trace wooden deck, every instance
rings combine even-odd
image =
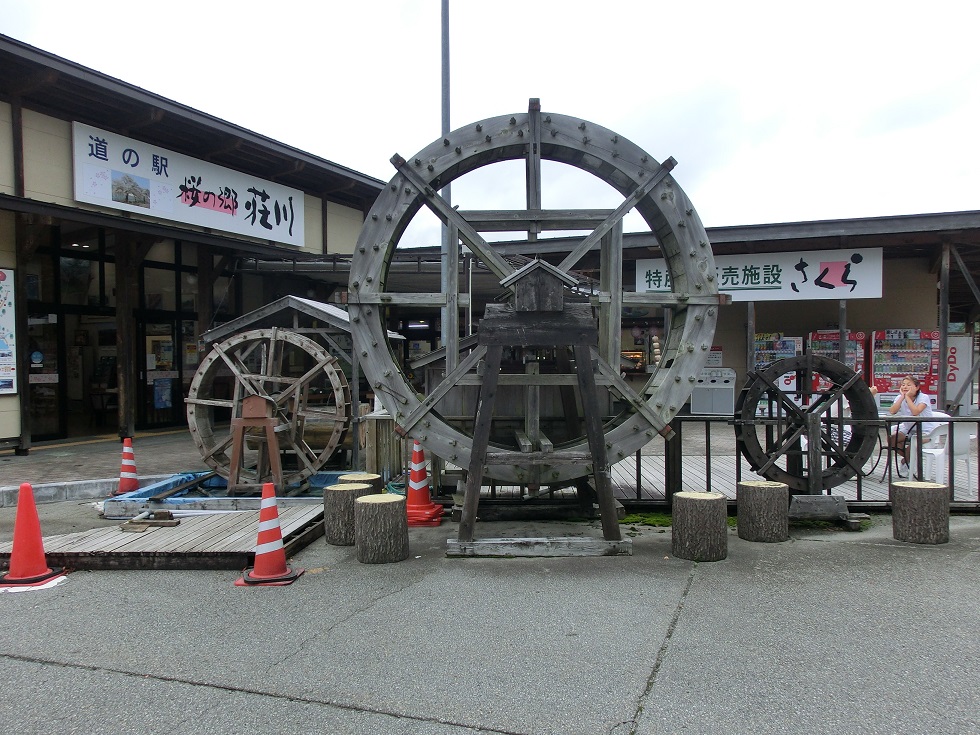
[[[636,462],[635,456],[623,460],[612,467],[614,485],[618,499],[664,500],[665,468],[664,457],[643,455],[641,459],[641,480],[639,497],[637,493]],[[683,491],[702,491],[709,490],[722,493],[731,499],[735,498],[737,481],[736,476],[738,457],[713,455],[709,464],[704,456],[684,456],[683,461]],[[885,471],[883,458],[873,473],[858,480],[852,479],[831,489],[831,494],[842,496],[848,501],[875,502],[886,502],[888,498],[888,476],[882,482],[882,475]],[[964,465],[960,462],[954,480],[954,502],[978,502],[977,473],[970,478],[972,485],[968,484],[967,474]],[[741,458],[741,480],[765,479],[752,471],[747,462]],[[896,474],[893,479],[899,479]]]
[[[151,527],[140,533],[125,531],[117,526],[43,538],[45,557],[49,566],[77,569],[243,569],[253,564],[258,530],[258,510],[184,517],[175,527]],[[323,535],[323,505],[298,504],[279,506],[279,521],[287,557]],[[12,542],[0,544],[0,559],[7,567],[12,547]]]
[[[612,466],[612,483],[615,495],[621,501],[663,501],[665,497],[665,458],[661,455],[641,455],[639,492],[637,488],[636,456],[628,457]],[[682,491],[718,491],[734,501],[737,487],[737,457],[730,455],[713,455],[709,464],[706,457],[685,455],[682,461]],[[871,475],[861,478],[860,487],[856,478],[830,489],[831,494],[841,496],[850,502],[888,502],[888,477],[882,482],[883,460]],[[980,497],[976,484],[978,475],[974,472],[969,486],[964,466],[959,464],[954,481],[954,502],[977,502]],[[494,496],[501,499],[520,496],[520,488],[513,486],[499,486],[494,489]],[[741,459],[741,480],[754,480],[765,479],[752,471],[747,462]],[[555,493],[556,497],[575,495],[573,488]],[[484,497],[490,492],[485,488]]]

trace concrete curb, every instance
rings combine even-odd
[[[48,483],[32,485],[36,504],[91,499],[102,499],[110,496],[118,488],[119,478]],[[20,485],[0,486],[0,507],[16,507],[18,499]],[[140,477],[140,487],[169,478],[171,474]]]

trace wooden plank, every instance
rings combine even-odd
[[[577,378],[574,373],[570,374],[541,374],[508,373],[499,375],[498,386],[542,386],[546,387],[577,386]],[[482,381],[482,376],[474,374],[467,374],[455,381],[455,385],[480,385]],[[607,387],[613,382],[604,376],[597,376],[596,385]]]
[[[463,541],[452,539],[447,540],[447,556],[454,557],[555,557],[632,555],[632,540],[608,540],[580,537],[535,537],[531,538],[492,538]]]
[[[571,464],[592,463],[593,455],[587,451],[575,452],[562,450],[560,451],[531,451],[526,453],[514,451],[494,451],[486,453],[486,464],[490,465],[497,464],[512,464],[527,467],[538,465],[550,465],[550,466]]]
[[[481,232],[498,231],[508,232],[527,231],[533,228],[537,232],[546,231],[591,230],[603,222],[614,211],[606,209],[554,210],[536,209],[526,210],[460,210],[460,215],[476,230]]]

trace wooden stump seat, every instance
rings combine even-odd
[[[789,489],[785,483],[768,481],[744,481],[737,484],[737,532],[740,539],[756,542],[783,542],[789,539]]]
[[[901,541],[922,544],[940,544],[949,542],[949,515],[950,497],[947,485],[928,482],[910,481],[893,482],[890,489],[892,508],[893,539]]]
[[[337,479],[337,484],[352,483],[362,483],[369,484],[373,489],[373,494],[379,494],[383,493],[385,484],[381,475],[369,472],[350,472],[339,476]]]
[[[356,555],[359,562],[369,564],[399,562],[409,557],[409,544],[406,502],[406,497],[393,493],[365,495],[354,500],[354,522]]]
[[[696,561],[717,561],[727,558],[727,498],[720,493],[710,492],[678,492],[673,495],[672,506],[672,552],[675,557]]]
[[[340,483],[324,487],[323,493],[324,515],[324,534],[326,542],[333,545],[346,546],[354,545],[355,537],[354,500],[359,497],[375,493],[375,489],[369,483]]]

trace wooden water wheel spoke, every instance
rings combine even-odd
[[[287,437],[284,442],[293,452],[298,461],[300,461],[309,472],[313,475],[321,457],[303,441],[300,439]]]
[[[599,243],[600,239],[618,223],[655,187],[662,182],[676,165],[675,159],[669,157],[646,181],[635,188],[615,210],[563,259],[557,267],[567,273],[588,252]]]
[[[214,399],[192,398],[188,397],[185,401],[185,403],[203,406],[226,408],[233,408],[235,404],[231,399]]]
[[[221,441],[213,445],[207,450],[203,456],[203,458],[206,462],[216,456],[219,455],[229,448],[232,442],[232,438],[229,434]]]
[[[396,154],[391,160],[398,171],[424,194],[422,201],[444,224],[452,224],[456,226],[460,236],[473,251],[477,253],[490,270],[502,279],[513,273],[514,268],[490,246],[488,242],[441,196],[434,190],[432,186],[413,171],[406,161]]]
[[[485,357],[487,349],[485,345],[477,345],[467,357],[462,360],[454,371],[445,377],[441,383],[425,398],[413,412],[399,423],[399,431],[404,433],[409,431],[419,421],[426,415],[433,410],[434,406],[452,389],[457,386],[461,378],[468,373]]]
[[[350,390],[345,376],[336,359],[310,338],[282,328],[268,328],[242,332],[214,345],[214,349],[203,360],[192,382],[187,401],[188,425],[205,462],[228,479],[234,439],[230,434],[217,435],[215,411],[226,410],[235,419],[241,416],[243,398],[257,396],[266,399],[266,419],[271,419],[274,439],[280,453],[295,453],[299,468],[283,470],[283,483],[288,486],[300,483],[321,469],[342,443],[349,425],[351,407]],[[240,483],[255,484],[264,481],[272,463],[262,460],[267,435],[248,430],[243,435],[243,443],[258,444],[260,461],[243,460],[246,465],[239,473]],[[229,367],[233,381],[231,400],[213,398],[216,381],[225,379],[221,369]],[[322,410],[309,405],[311,389],[332,406]]]

